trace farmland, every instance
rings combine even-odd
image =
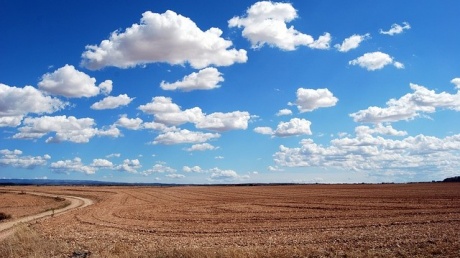
[[[36,191],[85,197],[96,201],[93,205],[31,224],[26,228],[36,234],[37,240],[58,246],[52,253],[65,257],[81,254],[89,254],[95,257],[150,257],[154,256],[213,257],[250,257],[335,256],[420,257],[431,256],[460,257],[460,183],[429,183],[421,184],[337,185],[224,186],[131,187],[4,187],[9,190]],[[9,246],[15,243],[12,239],[5,239]]]

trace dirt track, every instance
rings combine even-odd
[[[41,196],[54,197],[58,197],[63,198],[71,203],[64,208],[54,210],[50,210],[36,214],[30,215],[23,217],[7,221],[0,223],[0,241],[15,232],[13,227],[21,223],[25,223],[37,220],[42,218],[61,215],[62,214],[78,208],[82,208],[93,204],[93,201],[87,198],[80,197],[76,196],[60,195],[53,194],[41,192],[23,192],[21,193]],[[8,192],[19,193],[20,191],[13,190]]]

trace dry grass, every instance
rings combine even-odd
[[[65,257],[62,253],[63,248],[59,243],[53,240],[46,239],[41,236],[35,231],[24,225],[19,226],[14,234],[1,242],[0,247],[0,257],[19,258],[32,258],[53,257]]]
[[[60,242],[60,253],[66,257],[76,254],[89,254],[95,257],[291,257],[460,257],[460,184],[426,184],[388,185],[322,185],[288,186],[224,187],[217,186],[205,187],[65,187],[46,188],[46,191],[57,194],[81,195],[97,200],[95,205],[34,224],[33,228],[40,234],[40,238]]]

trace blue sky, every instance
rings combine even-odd
[[[460,8],[459,1],[351,1],[292,1],[288,2],[246,1],[135,1],[36,1],[0,1],[0,134],[0,178],[77,179],[130,182],[196,183],[302,182],[344,183],[430,181],[458,175],[460,164],[460,50],[460,40],[456,10]]]

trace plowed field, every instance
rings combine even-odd
[[[62,254],[68,256],[77,250],[93,256],[150,257],[158,256],[213,257],[276,257],[310,256],[403,257],[460,257],[460,183],[434,183],[430,184],[335,185],[240,186],[141,187],[42,187],[42,191],[88,197],[96,201],[94,205],[34,224],[32,228],[44,238],[63,243]]]
[[[24,193],[26,192],[19,192],[3,191],[0,187],[0,212],[11,215],[12,219],[34,214],[48,210],[56,209],[65,206],[67,203],[63,199],[44,196],[40,196],[29,194]]]

